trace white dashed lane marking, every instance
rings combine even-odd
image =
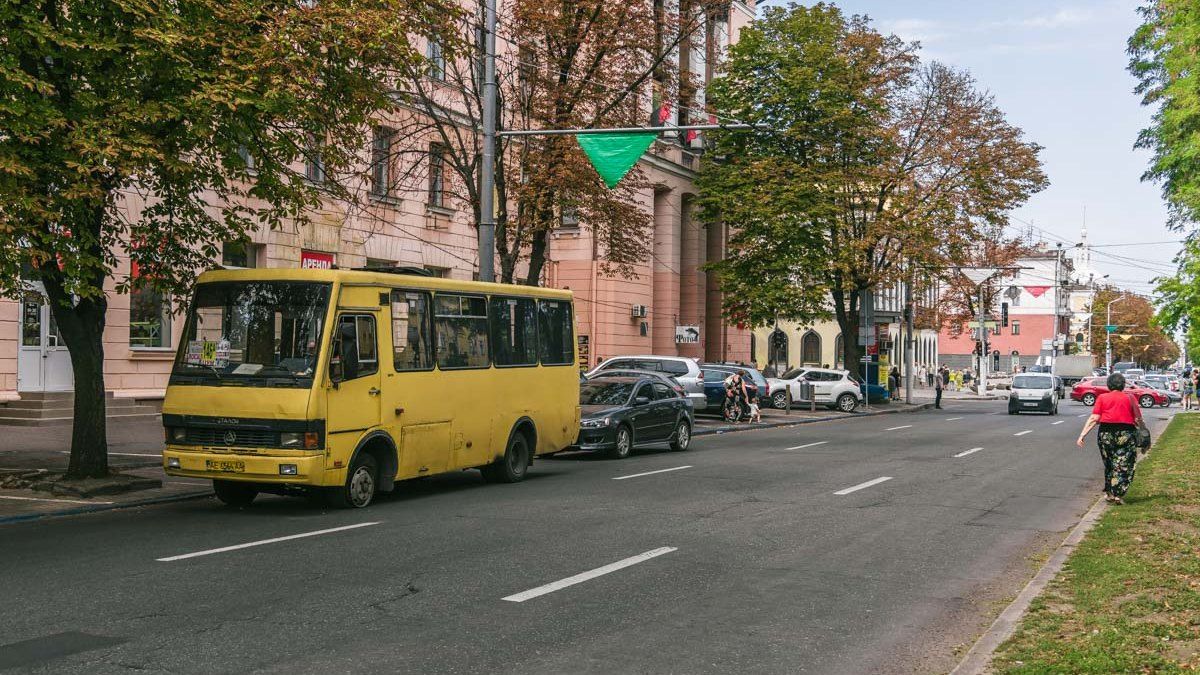
[[[893,479],[890,477],[881,477],[832,493],[839,496],[846,495]]]
[[[692,468],[691,464],[682,466],[659,470],[629,475],[614,477],[613,480],[621,480],[652,475],[675,471]]]
[[[787,448],[787,450],[797,450],[821,445],[829,443],[827,441],[819,441],[798,446]]]
[[[377,525],[380,522],[365,522],[356,524],[296,534],[212,549],[155,559],[160,562],[170,562],[204,556],[275,543],[333,533]]]
[[[1017,436],[1022,436],[1027,434],[1032,433],[1032,430],[1023,430],[1025,431],[1018,432],[1012,435]]]
[[[678,550],[674,547],[661,547],[610,564],[538,587],[502,598],[505,601],[519,603],[569,587],[654,558]]]
[[[884,431],[895,431],[910,428],[914,425],[901,425],[903,426],[899,426],[888,428]]]
[[[959,453],[952,456],[956,458],[964,457],[982,450],[982,447],[977,447]]]

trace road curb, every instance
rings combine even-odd
[[[138,507],[191,500],[207,497],[213,494],[211,489],[201,492],[188,492],[174,495],[143,499],[135,501],[106,504],[99,504],[57,511],[9,516],[0,516],[0,525],[22,522],[28,522],[45,519]]]
[[[1099,519],[1108,506],[1102,496],[1091,507],[1037,573],[976,642],[949,675],[979,675],[985,672],[991,661],[996,649],[1015,632],[1017,626],[1028,610],[1031,602],[1043,592],[1050,581],[1058,575],[1069,556]]]
[[[767,423],[751,426],[727,425],[699,430],[693,430],[693,437],[700,436],[759,430],[777,429],[822,422],[845,420],[890,414],[895,414],[916,412],[933,408],[933,402],[924,404],[915,404],[905,409],[897,409],[873,410],[848,414],[833,415],[815,418],[809,418]]]

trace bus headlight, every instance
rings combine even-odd
[[[181,469],[180,459],[177,457],[167,457],[167,467],[173,469]]]
[[[173,442],[178,443],[186,442],[186,427],[167,427],[165,430],[166,441],[169,443]]]
[[[287,448],[298,448],[303,447],[304,434],[300,432],[284,432],[280,434],[280,447]]]

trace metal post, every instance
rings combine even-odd
[[[986,395],[986,361],[987,357],[986,348],[986,330],[984,304],[985,292],[984,283],[979,283],[978,329],[977,327],[980,348],[977,377],[977,393],[982,396]]]
[[[1052,340],[1052,360],[1050,366],[1050,373],[1052,376],[1056,375],[1057,369],[1057,358],[1059,347],[1060,313],[1060,267],[1062,252],[1062,244],[1059,242],[1056,254],[1054,277],[1054,291],[1053,296],[1054,308],[1054,322]]]
[[[905,306],[906,310],[905,325],[906,335],[904,343],[905,400],[906,404],[912,404],[914,368],[914,307],[912,285],[915,277],[910,262],[909,278],[905,285]]]
[[[495,207],[494,203],[495,183],[495,159],[497,104],[497,90],[495,61],[496,0],[485,0],[484,52],[483,69],[482,149],[480,177],[480,217],[478,238],[479,254],[479,277],[481,281],[492,283],[495,279],[494,269],[495,245]]]
[[[1109,375],[1112,371],[1111,333],[1107,327],[1112,325],[1111,306],[1127,297],[1123,294],[1117,298],[1109,301],[1106,307],[1106,324],[1105,328],[1106,334],[1106,370]]]

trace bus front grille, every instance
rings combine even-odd
[[[276,447],[280,444],[278,432],[262,430],[232,429],[202,428],[188,428],[186,436],[187,442],[191,444],[210,446],[247,447]]]

